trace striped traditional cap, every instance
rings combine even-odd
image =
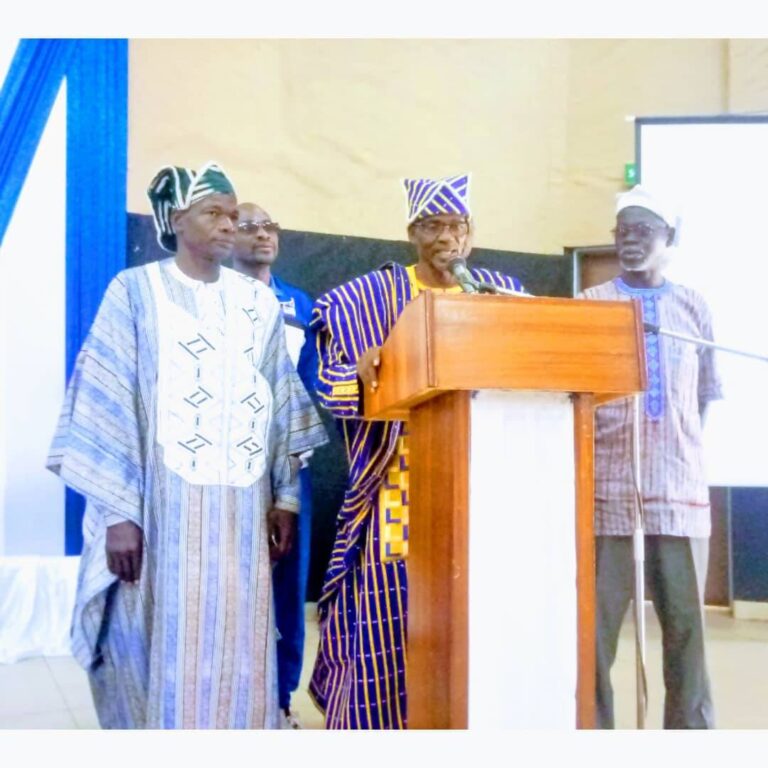
[[[177,240],[171,224],[171,211],[176,210],[185,210],[198,201],[212,194],[223,194],[235,196],[235,190],[229,179],[219,165],[213,162],[208,162],[198,171],[176,166],[164,166],[156,175],[149,186],[147,192],[152,207],[159,245],[168,251],[177,252]]]
[[[437,179],[403,179],[408,207],[407,220],[409,224],[418,220],[435,215],[451,213],[467,216],[471,215],[468,202],[470,173]]]

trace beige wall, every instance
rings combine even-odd
[[[768,40],[730,40],[728,48],[729,95],[728,110],[736,112],[768,112]]]
[[[755,40],[335,40],[131,40],[128,210],[150,212],[143,192],[155,169],[166,163],[197,165],[216,158],[232,176],[241,198],[262,202],[283,225],[291,229],[392,239],[404,237],[404,198],[398,180],[405,175],[444,175],[468,170],[473,172],[472,204],[478,223],[478,246],[554,254],[566,246],[606,242],[614,193],[623,188],[623,166],[634,159],[634,127],[624,116],[705,114],[765,108],[768,97],[768,42]]]
[[[579,40],[570,42],[569,72],[570,76],[567,121],[567,213],[562,245],[586,245],[610,242],[609,230],[613,224],[613,203],[615,193],[625,188],[623,178],[624,164],[635,160],[635,125],[625,117],[700,115],[724,112],[726,105],[724,63],[726,44],[718,40]]]

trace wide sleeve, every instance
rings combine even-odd
[[[354,336],[354,325],[349,318],[349,310],[337,289],[317,300],[313,309],[311,328],[316,335],[316,346],[318,358],[318,371],[317,392],[320,404],[337,418],[360,418],[362,413],[361,389],[355,362],[367,345]]]
[[[89,502],[102,511],[109,525],[126,519],[142,526],[142,512],[144,449],[138,414],[137,337],[128,290],[122,274],[112,280],[105,294],[89,333],[76,360],[55,434],[46,463],[47,468],[59,475],[68,486],[85,496]]]
[[[317,343],[315,330],[309,325],[305,329],[305,340],[302,346],[297,366],[297,371],[301,380],[311,397],[316,396],[318,385],[318,373],[319,363]]]
[[[317,410],[302,383],[291,360],[286,346],[284,322],[276,301],[276,313],[275,321],[265,343],[262,372],[269,383],[273,394],[273,411],[270,435],[271,466],[270,473],[274,503],[284,509],[298,511],[300,494],[298,474],[300,456],[327,442],[328,437]]]

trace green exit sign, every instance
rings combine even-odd
[[[624,167],[624,180],[627,185],[635,185],[637,182],[637,169],[635,163],[626,163]]]

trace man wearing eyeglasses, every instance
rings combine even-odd
[[[714,728],[714,714],[705,660],[703,606],[710,531],[710,505],[703,460],[702,427],[708,403],[722,397],[713,351],[667,337],[649,334],[645,337],[648,386],[641,408],[641,474],[646,580],[662,630],[665,689],[664,728]],[[595,421],[595,519],[597,582],[597,672],[596,689],[598,726],[608,729],[614,727],[613,698],[609,672],[615,659],[620,628],[633,593],[633,541],[635,493],[632,465],[632,400],[626,399],[599,407]],[[612,281],[585,290],[582,298],[606,300],[637,300],[642,308],[643,320],[665,329],[712,340],[712,319],[705,300],[695,291],[667,280],[663,274],[676,233],[677,218],[660,202],[639,185],[618,197],[616,226],[613,230],[621,274]]]
[[[362,420],[364,392],[376,389],[381,347],[405,306],[422,291],[458,292],[462,290],[449,267],[454,260],[467,257],[471,249],[472,226],[468,201],[468,174],[440,179],[405,179],[408,208],[408,239],[416,250],[417,262],[406,267],[390,262],[321,296],[315,303],[311,325],[317,333],[320,364],[318,387],[319,402],[335,416],[344,435],[350,469],[343,505],[338,516],[336,537],[320,601],[320,648],[309,688],[316,702],[325,713],[327,729],[398,729],[407,727],[405,663],[406,658],[408,510],[408,439],[403,422],[370,422]],[[516,278],[482,269],[472,269],[474,279],[517,291],[524,290]]]
[[[314,396],[317,382],[317,352],[314,335],[309,327],[313,301],[303,290],[282,280],[271,272],[279,250],[279,226],[264,209],[252,203],[243,203],[238,206],[239,215],[232,255],[235,269],[266,284],[272,289],[282,308],[288,352],[307,391]],[[291,694],[298,686],[303,662],[305,627],[305,603],[310,554],[312,507],[309,454],[302,457],[302,467],[299,473],[300,487],[300,507],[290,551],[274,565],[273,574],[276,620],[279,637],[277,644],[279,705],[283,714],[284,726],[293,729],[301,728],[298,718],[291,710]]]

